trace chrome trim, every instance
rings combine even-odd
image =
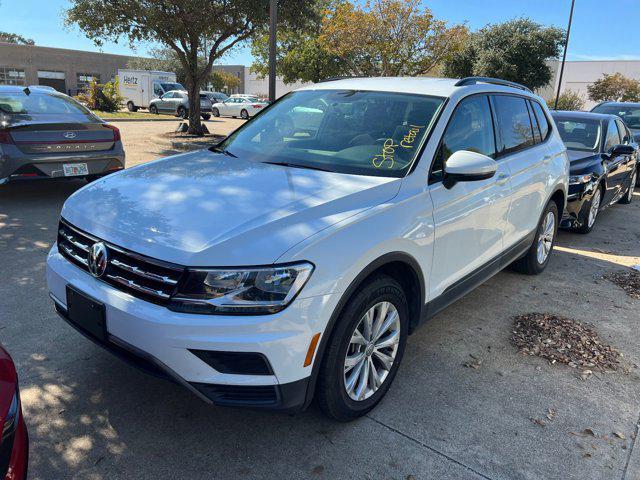
[[[107,274],[106,277],[110,280],[119,284],[140,292],[145,294],[159,297],[163,299],[169,299],[171,296],[165,293],[160,290],[156,290],[146,287],[145,287],[123,277],[116,275]]]
[[[59,229],[58,233],[67,241],[78,248],[88,253],[89,251],[90,246],[82,243],[78,241],[74,240],[74,237],[69,235],[61,229]]]
[[[88,263],[87,259],[81,257],[76,254],[68,247],[63,244],[60,244],[62,245],[58,245],[63,249],[64,249],[65,253],[77,261],[81,263],[87,267],[88,269]]]
[[[128,272],[135,274],[144,278],[157,281],[171,285],[177,285],[178,281],[165,276],[158,275],[153,273],[142,270],[135,266],[131,266],[127,264],[116,259],[110,260],[110,264]]]

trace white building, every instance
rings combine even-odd
[[[250,71],[250,67],[244,67],[244,93],[249,94],[254,94],[263,97],[268,97],[269,88],[268,83],[268,77],[260,78],[254,73]],[[277,98],[291,91],[306,85],[309,83],[298,82],[291,84],[285,84],[281,77],[276,77],[276,98]]]

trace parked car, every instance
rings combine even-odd
[[[215,103],[212,108],[212,112],[215,117],[223,116],[240,117],[244,119],[248,119],[257,113],[269,104],[262,101],[255,97],[233,97],[233,96],[222,102]]]
[[[230,97],[226,94],[222,92],[208,91],[202,91],[201,94],[203,94],[207,96],[213,105],[214,104],[219,102],[223,102]]]
[[[218,404],[300,411],[315,397],[326,414],[343,422],[368,413],[388,391],[404,354],[407,337],[420,324],[508,265],[526,274],[540,274],[549,263],[568,188],[567,153],[543,100],[516,83],[473,77],[460,80],[420,78],[359,78],[324,82],[292,92],[213,147],[141,165],[75,193],[62,208],[58,239],[47,257],[48,288],[58,314],[92,340],[148,370],[168,376],[203,399]],[[290,114],[303,108],[324,113],[317,124]],[[306,120],[300,128],[295,118]]]
[[[597,113],[611,114],[619,116],[631,131],[634,137],[635,142],[640,144],[640,103],[634,102],[602,102],[591,110],[592,112]],[[637,178],[636,186],[640,186],[640,174]],[[638,167],[640,171],[640,162]]]
[[[581,233],[588,233],[592,230],[599,212],[617,202],[625,204],[631,203],[637,176],[637,167],[638,147],[629,130],[619,117],[613,115],[571,111],[554,111],[552,115],[562,138],[567,148],[570,161],[570,174],[568,204],[561,225],[575,230]]]
[[[9,480],[22,480],[26,479],[27,474],[29,443],[27,428],[23,417],[20,399],[17,374],[13,361],[4,348],[0,344],[0,479]]]
[[[166,93],[150,102],[149,108],[149,112],[153,114],[169,114],[177,116],[184,119],[188,118],[189,114],[189,107],[188,94],[186,91],[174,90]],[[211,119],[212,104],[206,94],[200,93],[200,105],[201,117],[205,120]]]
[[[29,89],[13,86],[0,86],[0,185],[9,181],[20,179],[71,177],[84,177],[91,180],[125,168],[125,154],[118,128],[106,123],[72,98],[60,93],[43,89]]]
[[[135,112],[140,108],[148,108],[152,100],[158,98],[169,91],[185,89],[177,80],[176,74],[172,72],[150,70],[118,69],[118,78],[119,92],[125,103],[129,111]]]

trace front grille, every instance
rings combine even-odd
[[[111,285],[136,297],[161,305],[166,305],[174,291],[184,271],[183,267],[141,255],[103,241],[106,247],[108,260],[105,272],[99,279]],[[88,263],[89,250],[93,244],[101,240],[80,230],[61,219],[59,226],[58,235],[58,247],[60,254],[85,271],[89,272]]]

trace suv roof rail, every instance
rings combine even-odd
[[[353,76],[337,76],[329,77],[325,79],[319,81],[316,83],[321,83],[335,81],[347,79],[366,78],[370,78],[366,76],[357,75]]]
[[[459,80],[455,83],[455,86],[464,86],[471,85],[479,83],[487,83],[491,84],[507,86],[524,90],[528,92],[533,93],[529,88],[519,83],[514,82],[491,77],[473,76],[469,77],[466,77]]]

